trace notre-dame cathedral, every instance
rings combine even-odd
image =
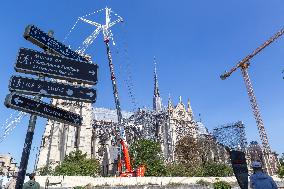
[[[82,115],[83,119],[83,123],[81,127],[76,127],[50,120],[48,120],[42,139],[37,164],[37,169],[48,165],[54,167],[62,161],[66,155],[75,150],[78,149],[87,154],[88,158],[95,158],[101,160],[103,173],[106,175],[114,173],[115,166],[118,150],[115,139],[115,129],[117,122],[117,118],[116,111],[103,108],[94,108],[91,104],[85,103],[54,99],[53,104],[65,109]],[[176,160],[175,151],[176,143],[185,136],[189,136],[194,138],[198,137],[211,136],[201,122],[194,120],[193,112],[189,100],[186,105],[182,101],[181,96],[177,105],[174,105],[169,97],[167,107],[163,107],[159,91],[157,74],[155,66],[154,75],[154,85],[153,106],[153,110],[145,109],[139,109],[134,112],[122,112],[123,118],[123,122],[126,132],[126,139],[129,146],[132,142],[141,138],[153,140],[160,143],[165,161],[172,162]],[[218,159],[221,154],[220,161],[227,157],[225,153],[218,153]],[[212,152],[211,157],[215,159],[216,153]],[[221,146],[219,150],[224,150]]]

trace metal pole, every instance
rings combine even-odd
[[[37,116],[33,114],[30,117],[28,128],[26,135],[24,146],[22,153],[22,155],[19,170],[16,183],[16,189],[22,189],[25,178],[30,152],[33,138],[35,126],[37,118]],[[35,96],[35,100],[40,100],[40,98],[38,95],[36,98]]]
[[[31,147],[33,138],[37,117],[35,114],[31,114],[27,131],[25,140],[24,147],[22,153],[20,165],[18,174],[16,182],[16,186],[15,189],[22,189],[25,178],[28,163]],[[39,95],[34,97],[34,100],[38,101],[42,98]],[[39,74],[39,79],[44,80],[44,76],[40,75]]]

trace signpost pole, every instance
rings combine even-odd
[[[35,114],[31,114],[27,131],[25,140],[24,147],[22,153],[20,165],[18,174],[16,182],[16,186],[15,189],[22,189],[24,183],[27,167],[30,153],[33,137],[36,123],[37,117]],[[38,95],[34,97],[34,100],[38,101],[42,98]],[[44,80],[44,76],[40,75],[39,74],[39,78],[43,80]]]
[[[30,152],[35,128],[37,117],[35,114],[31,114],[27,131],[25,140],[24,147],[22,153],[20,165],[18,174],[16,182],[16,186],[15,189],[22,189],[24,182],[27,168]],[[42,98],[38,95],[34,97],[35,98],[33,99],[38,101]],[[41,79],[44,79],[44,76],[39,75],[40,80]]]
[[[16,184],[16,189],[22,189],[25,178],[30,152],[33,138],[35,126],[37,118],[37,116],[33,114],[31,114],[30,118],[27,132],[26,136],[23,150],[18,174]],[[41,98],[38,96],[37,95],[36,100],[38,100]]]

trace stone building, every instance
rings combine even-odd
[[[14,160],[10,154],[0,154],[0,175],[4,175],[9,177],[10,176],[16,175],[18,172],[18,167],[14,161]]]
[[[118,152],[116,137],[118,131],[115,130],[117,123],[117,118],[116,111],[103,108],[94,108],[91,104],[85,103],[62,100],[53,100],[53,104],[70,111],[75,112],[83,116],[83,125],[80,127],[76,127],[50,120],[48,120],[42,139],[38,161],[37,169],[48,165],[53,167],[63,160],[65,156],[76,149],[79,149],[89,157],[99,159],[102,164],[103,175],[111,175],[115,173],[116,169],[116,160]],[[124,125],[126,133],[126,139],[129,146],[134,141],[143,138],[160,142],[165,161],[170,162],[176,161],[175,152],[176,143],[182,138],[188,136],[195,138],[198,137],[210,136],[206,129],[202,123],[194,120],[193,113],[189,100],[186,106],[182,101],[181,96],[177,105],[174,106],[170,98],[166,107],[163,107],[158,85],[156,65],[154,71],[154,85],[153,106],[153,110],[139,109],[135,112],[122,112]],[[216,153],[211,157],[216,157]]]
[[[79,127],[74,127],[74,126],[52,120],[48,120],[45,129],[42,139],[37,164],[37,168],[43,167],[47,165],[55,166],[64,159],[65,155],[76,149],[78,149],[85,153],[87,153],[87,157],[91,157],[90,143],[92,136],[92,125],[93,117],[92,119],[93,112],[93,108],[90,103],[76,102],[65,100],[57,99],[53,99],[52,104],[63,109],[79,114],[83,116],[83,124]]]

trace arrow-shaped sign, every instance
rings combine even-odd
[[[10,108],[29,113],[38,115],[48,119],[51,119],[69,124],[75,125],[76,126],[80,126],[82,123],[82,118],[80,115],[70,112],[67,111],[52,105],[50,105],[44,102],[40,102],[32,99],[25,96],[20,95],[16,93],[12,93],[8,95],[7,96],[5,100],[5,105],[9,108]]]
[[[81,101],[94,103],[96,100],[96,90],[92,88],[80,86],[70,85],[62,83],[59,83],[51,81],[43,81],[38,79],[19,76],[12,76],[10,80],[9,87],[9,91],[14,91],[19,93],[23,93],[31,95],[40,95],[45,97],[56,98],[61,98],[61,99]]]
[[[95,94],[92,92],[86,93],[88,96],[93,97]]]
[[[93,75],[93,76],[96,75],[96,72],[92,70],[93,71],[89,71],[89,73]]]
[[[41,74],[50,77],[83,83],[86,83],[94,86],[97,82],[97,75],[98,65],[86,62],[82,62],[71,59],[58,56],[25,48],[20,48],[18,55],[16,64],[14,69],[18,72],[21,72],[29,74],[34,74],[36,75]]]
[[[25,30],[24,37],[29,41],[45,50],[47,49],[51,52],[55,54],[59,55],[76,60],[88,62],[88,60],[87,59],[76,52],[72,50],[68,47],[62,43],[58,41],[54,38],[49,36],[49,35],[33,25],[28,25]]]

